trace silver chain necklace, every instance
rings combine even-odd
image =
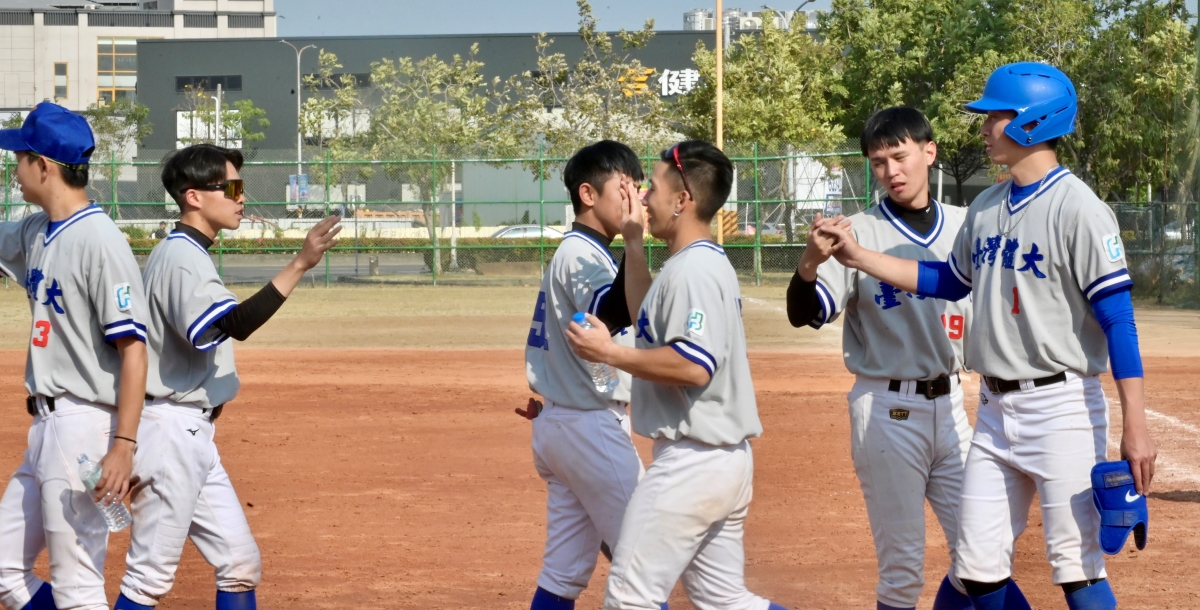
[[[1005,230],[1004,214],[1009,208],[1011,200],[1011,186],[1007,190],[1003,201],[998,212],[997,224],[1003,237],[1007,237],[1020,223],[1032,205],[1032,199],[1036,198],[1050,173],[1060,166],[1057,164],[1050,168],[1039,182],[1034,194],[1030,195],[1030,200],[1009,227]],[[1013,221],[1013,219],[1010,212],[1008,220]]]

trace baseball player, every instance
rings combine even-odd
[[[336,215],[320,221],[308,234],[300,253],[265,287],[241,304],[223,284],[208,252],[219,230],[237,228],[243,217],[245,199],[239,170],[244,160],[240,152],[202,143],[174,152],[163,162],[162,179],[165,190],[180,205],[181,219],[174,229],[151,253],[143,273],[151,323],[149,335],[150,363],[142,427],[146,437],[135,461],[136,484],[132,493],[133,523],[126,568],[115,610],[140,610],[156,606],[172,587],[185,540],[189,537],[206,560],[216,568],[216,610],[253,610],[256,606],[255,590],[261,579],[261,556],[214,442],[215,421],[240,388],[229,337],[244,341],[274,314],[303,277],[337,241]]]
[[[604,608],[657,610],[680,578],[693,605],[702,610],[761,610],[782,608],[747,591],[744,580],[743,528],[752,494],[753,462],[749,439],[761,434],[745,343],[738,279],[722,248],[711,241],[710,221],[726,202],[733,180],[733,164],[720,150],[705,142],[685,141],[664,152],[655,166],[644,198],[651,234],[666,241],[671,256],[652,283],[645,264],[626,267],[626,296],[631,309],[637,307],[635,348],[613,342],[600,319],[589,315],[593,330],[572,323],[567,332],[572,347],[583,360],[608,364],[632,374],[633,430],[654,440],[654,460],[635,489],[624,516],[608,582]],[[624,231],[627,259],[643,251],[641,229]],[[622,226],[630,228],[642,225],[641,206],[630,206]]]
[[[844,314],[843,345],[846,366],[857,378],[848,398],[851,420],[851,452],[874,536],[878,564],[877,605],[879,610],[915,609],[924,582],[925,504],[927,499],[945,533],[951,556],[951,572],[940,584],[933,610],[959,610],[972,608],[961,585],[953,575],[962,475],[971,439],[958,373],[963,367],[963,346],[971,318],[967,301],[953,302],[916,296],[831,259],[833,239],[810,227],[808,243],[788,290],[788,314],[791,325],[818,328]],[[875,178],[888,192],[882,204],[850,217],[855,238],[864,247],[915,260],[946,260],[965,216],[965,209],[941,205],[930,197],[928,175],[938,153],[931,125],[918,109],[894,107],[879,111],[866,122],[859,141]]]
[[[42,211],[19,220],[0,224],[0,271],[25,285],[33,320],[26,370],[27,408],[33,419],[22,464],[11,479],[0,503],[0,605],[6,610],[107,609],[103,573],[108,533],[107,523],[80,481],[78,455],[99,458],[103,471],[94,499],[108,503],[120,502],[128,490],[145,391],[147,359],[145,343],[147,315],[138,266],[125,238],[105,212],[87,199],[88,162],[95,143],[86,119],[52,103],[38,104],[19,129],[0,130],[0,149],[16,151],[16,176],[25,200],[39,206]],[[43,549],[48,549],[50,585],[33,573],[34,562]]]
[[[977,424],[965,471],[959,521],[958,561],[955,570],[978,610],[1030,608],[1011,576],[1014,544],[1026,525],[1028,509],[1035,491],[1041,502],[1047,558],[1072,610],[1115,609],[1117,601],[1107,580],[1099,537],[1101,522],[1092,500],[1091,469],[1106,458],[1108,419],[1107,404],[1098,376],[1111,366],[1123,406],[1122,456],[1130,461],[1138,495],[1148,493],[1157,453],[1146,426],[1142,373],[1123,247],[1114,213],[1080,180],[1058,164],[1055,151],[1058,138],[1074,131],[1076,92],[1066,74],[1040,62],[1003,65],[988,78],[982,98],[965,106],[970,111],[987,115],[981,131],[992,162],[1008,166],[1013,177],[984,191],[971,205],[947,262],[905,260],[865,249],[846,226],[826,221],[820,229],[840,242],[835,256],[845,265],[915,294],[955,300],[971,293],[974,316],[965,364],[983,375]]]
[[[618,373],[619,385],[608,391],[598,390],[590,375],[588,364],[571,353],[564,333],[576,312],[593,313],[618,332],[619,342],[632,345],[632,335],[623,329],[631,324],[624,296],[623,275],[607,247],[622,228],[623,209],[639,206],[636,185],[645,178],[637,155],[626,145],[606,140],[584,147],[570,157],[564,169],[563,178],[577,218],[547,266],[538,295],[526,348],[526,369],[530,388],[544,398],[544,407],[531,399],[530,409],[518,412],[533,419],[533,449],[536,468],[548,487],[547,537],[542,567],[531,610],[569,610],[586,587],[596,565],[599,550],[616,547],[626,506],[644,469],[632,443],[627,407],[631,383],[627,373]]]

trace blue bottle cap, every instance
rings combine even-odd
[[[586,322],[586,315],[582,312],[578,312],[573,315],[572,320],[576,323],[581,325]]]

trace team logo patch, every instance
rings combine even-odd
[[[689,312],[687,322],[687,333],[702,336],[704,332],[704,326],[706,317],[704,312],[698,309],[691,309]]]
[[[1124,248],[1119,234],[1112,234],[1104,236],[1103,241],[1105,252],[1110,262],[1116,262],[1124,259]]]
[[[128,312],[131,307],[131,292],[129,283],[114,285],[114,295],[116,304],[119,311],[124,312]]]
[[[904,409],[894,408],[889,411],[889,415],[891,419],[898,421],[906,421],[909,417],[910,411]]]

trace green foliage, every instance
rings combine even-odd
[[[472,211],[472,222],[475,230],[477,231],[482,228],[482,221],[480,216],[477,211]]]
[[[631,56],[632,51],[645,47],[654,36],[653,20],[647,20],[641,30],[634,32],[620,30],[615,41],[610,35],[600,30],[588,0],[576,0],[580,18],[579,34],[584,46],[580,57],[573,65],[562,52],[553,52],[554,40],[543,33],[537,36],[537,72],[527,72],[513,82],[519,104],[516,125],[525,142],[544,141],[546,157],[566,157],[582,146],[601,139],[611,139],[625,143],[637,151],[662,149],[678,139],[673,117],[653,86],[654,70]]]
[[[189,113],[191,118],[191,136],[179,138],[186,145],[201,143],[216,143],[220,134],[220,144],[227,146],[240,140],[242,148],[249,148],[250,143],[265,139],[265,130],[271,126],[265,110],[257,107],[251,99],[245,99],[229,102],[226,98],[220,118],[221,128],[217,130],[216,99],[212,93],[189,87],[185,90],[183,100],[177,109]]]
[[[18,129],[23,125],[24,117],[18,112],[14,112],[2,121],[0,121],[0,129]]]
[[[87,119],[94,133],[96,144],[92,159],[102,162],[113,159],[124,160],[133,152],[135,146],[140,145],[153,130],[148,120],[149,111],[147,107],[129,100],[121,99],[108,104],[97,102],[80,113]]]
[[[804,16],[798,14],[792,28],[785,30],[775,27],[774,15],[765,10],[763,17],[764,30],[758,35],[743,35],[733,43],[724,64],[724,109],[725,141],[732,143],[789,143],[808,150],[826,150],[843,139],[830,98],[845,94],[835,69],[839,58],[833,46],[816,41],[804,29]],[[693,57],[702,78],[695,88],[678,102],[678,111],[688,137],[715,141],[715,53],[700,42]]]
[[[148,238],[149,233],[145,230],[139,227],[133,226],[123,226],[119,229],[127,235],[130,240],[143,240]]]

